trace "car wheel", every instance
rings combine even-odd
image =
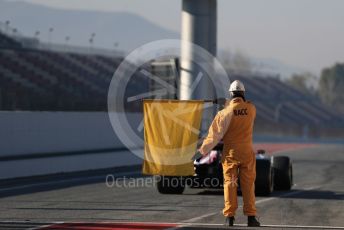
[[[256,195],[265,196],[266,196],[270,195],[273,190],[273,176],[274,178],[273,171],[271,166],[271,162],[268,160],[257,160],[256,165],[256,172],[255,191]]]
[[[159,192],[159,193],[166,194],[181,194],[183,193],[185,189],[185,185],[184,180],[180,177],[162,176],[158,179],[157,184],[157,188]]]
[[[293,182],[293,175],[292,164],[290,158],[285,156],[276,156],[278,157],[273,157],[273,165],[272,165],[274,172],[274,189],[277,190],[290,190],[292,186]]]

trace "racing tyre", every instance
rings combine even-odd
[[[273,167],[272,165],[274,172],[274,189],[277,190],[290,190],[292,186],[293,182],[293,177],[292,164],[290,158],[285,156],[276,156],[278,157],[273,157]]]
[[[180,177],[162,176],[158,179],[157,184],[157,188],[159,192],[159,193],[166,194],[181,194],[183,193],[185,189],[185,185],[184,180]]]
[[[266,196],[270,195],[273,190],[273,173],[270,160],[257,160],[256,163],[256,172],[255,191],[256,195],[261,196]]]

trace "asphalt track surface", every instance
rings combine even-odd
[[[195,189],[187,188],[183,195],[162,195],[158,193],[155,187],[151,185],[152,178],[142,178],[138,172],[116,172],[112,175],[121,178],[126,176],[126,181],[119,181],[112,187],[106,187],[105,175],[75,178],[36,183],[31,182],[23,184],[0,188],[0,229],[227,229],[223,226],[224,220],[221,211],[223,204],[223,192],[218,189]],[[265,226],[260,229],[344,229],[344,145],[324,145],[304,146],[307,148],[293,148],[275,149],[277,155],[289,155],[293,160],[295,185],[291,191],[281,192],[274,192],[270,197],[257,197],[257,205],[260,221]],[[239,196],[240,205],[236,218],[236,226],[230,229],[254,229],[246,227],[246,218],[242,213],[242,200]],[[149,186],[142,186],[143,181],[147,182]],[[132,188],[136,182],[136,187]]]

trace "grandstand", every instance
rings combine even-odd
[[[107,111],[107,95],[110,82],[115,70],[123,58],[113,56],[96,54],[85,54],[66,52],[59,52],[48,50],[40,50],[23,46],[19,42],[4,34],[0,33],[0,110],[9,110],[52,111]],[[244,82],[247,89],[247,97],[255,103],[257,108],[257,122],[256,129],[261,133],[279,132],[292,135],[314,135],[318,136],[331,134],[338,135],[337,128],[344,127],[344,118],[334,108],[330,108],[323,104],[316,98],[298,91],[273,77],[263,77],[234,75],[230,79],[238,79]],[[132,96],[149,91],[152,86],[148,79],[138,72],[130,81],[125,95]],[[126,103],[126,111],[141,111],[141,101]]]
[[[344,121],[343,114],[340,114],[336,109],[325,105],[317,98],[301,92],[282,82],[278,78],[270,77],[244,76],[232,76],[232,79],[238,79],[244,82],[247,93],[247,98],[253,101],[257,109],[256,129],[261,133],[271,133],[295,136],[334,136],[343,135],[341,130],[344,126]]]
[[[0,33],[0,47],[3,48],[18,48],[22,46],[21,43],[20,43],[14,39],[2,33]]]
[[[30,110],[69,111],[105,111],[107,108],[107,94],[110,81],[116,68],[122,60],[121,58],[89,54],[88,55],[75,53],[46,51],[23,47],[15,40],[4,34],[0,34],[0,68],[1,95],[0,106],[1,110]],[[139,91],[142,85],[142,83],[136,87]]]

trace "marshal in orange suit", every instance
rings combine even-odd
[[[237,197],[238,177],[239,176],[244,205],[243,208],[244,213],[248,218],[248,226],[261,226],[256,218],[255,195],[256,161],[253,149],[252,138],[254,122],[256,115],[256,109],[253,104],[245,99],[245,88],[242,82],[236,80],[231,85],[229,90],[232,98],[228,105],[216,115],[209,129],[207,137],[204,140],[202,145],[198,151],[204,156],[208,154],[217,144],[219,141],[223,140],[224,146],[222,157],[222,161],[224,180],[224,206],[223,213],[229,226],[233,226],[235,220],[234,216],[238,207]]]

